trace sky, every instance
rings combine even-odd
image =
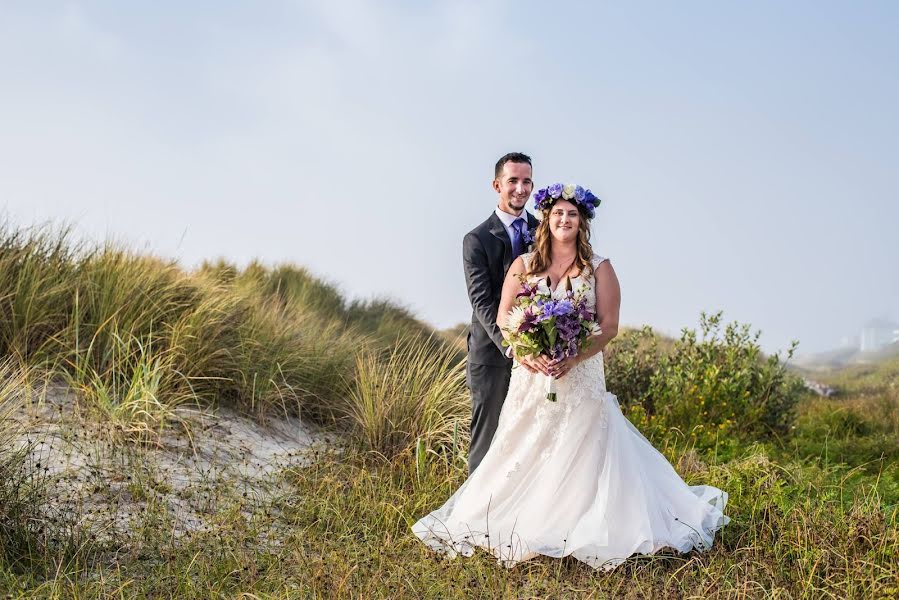
[[[834,348],[871,318],[899,319],[899,76],[899,3],[891,1],[611,2],[315,0],[295,1],[100,2],[0,0],[0,198],[4,219],[14,227],[69,223],[84,240],[110,240],[196,266],[206,259],[301,264],[354,298],[392,298],[435,326],[448,327],[471,318],[461,265],[461,239],[494,210],[493,165],[507,151],[532,155],[537,187],[561,180],[590,187],[603,201],[592,227],[594,250],[611,259],[622,285],[622,324],[649,325],[669,335],[697,325],[702,310],[761,329],[763,349],[773,353],[798,339],[803,353]]]

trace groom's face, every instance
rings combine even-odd
[[[505,212],[519,214],[524,208],[531,195],[533,187],[531,166],[527,163],[507,162],[503,166],[501,176],[493,181],[493,186],[499,195],[499,208]]]

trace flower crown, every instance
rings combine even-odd
[[[589,189],[585,189],[579,185],[569,184],[555,183],[547,187],[539,190],[534,194],[534,205],[536,210],[543,211],[550,209],[555,202],[560,198],[574,203],[583,207],[591,220],[595,215],[595,208],[600,205],[601,200],[592,193]]]

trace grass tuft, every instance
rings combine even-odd
[[[355,377],[345,404],[339,408],[339,418],[348,423],[353,435],[365,449],[391,456],[410,448],[420,440],[429,447],[458,449],[467,444],[465,428],[470,411],[470,401],[466,387],[464,362],[456,362],[456,351],[448,346],[435,346],[433,340],[410,337],[399,341],[397,345],[386,350],[379,350],[366,346],[356,352]]]

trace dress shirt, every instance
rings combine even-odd
[[[519,216],[514,215],[503,211],[497,207],[494,211],[503,224],[509,237],[510,241],[513,239],[513,232],[512,223],[519,218],[523,219],[524,223],[524,229],[528,231],[529,227],[528,224],[527,211],[523,210]]]

